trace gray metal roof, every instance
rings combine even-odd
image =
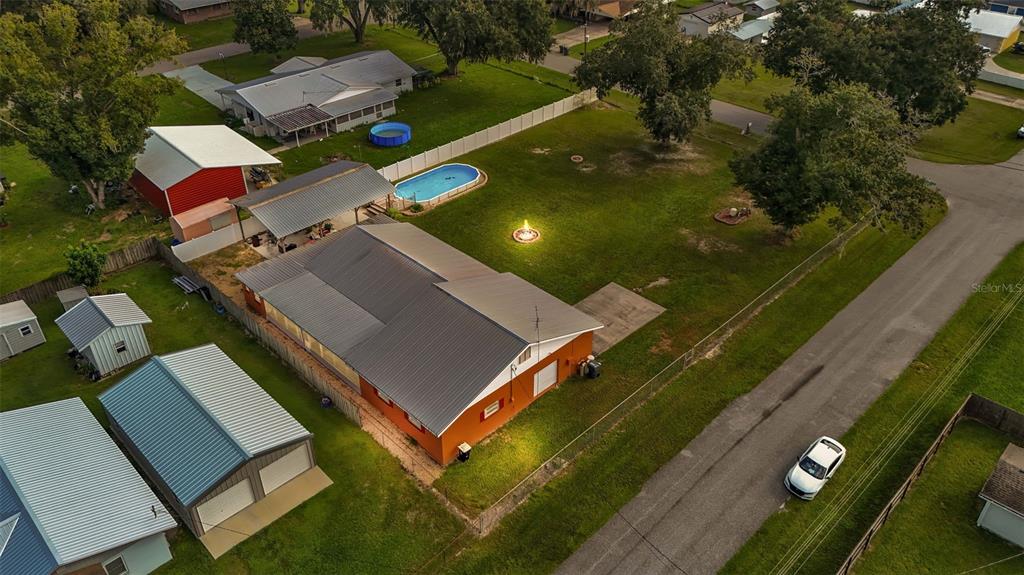
[[[306,174],[285,181],[255,193],[233,200],[233,204],[247,209],[257,218],[277,237],[282,237],[367,204],[394,192],[394,186],[370,166],[351,162],[335,162]]]
[[[116,327],[152,323],[152,321],[135,302],[123,293],[105,295],[91,296],[83,300],[55,320],[75,348],[81,350],[109,328]]]
[[[64,565],[175,527],[176,522],[150,488],[92,415],[79,397],[0,413],[0,463],[58,563]]]
[[[0,467],[0,524],[6,534],[0,534],[0,573],[14,573],[22,575],[51,575],[58,565],[45,540],[35,524],[31,515],[21,500],[5,471]]]
[[[344,359],[372,385],[390,397],[404,410],[419,420],[433,435],[439,435],[464,412],[482,390],[525,349],[527,343],[434,287],[430,287],[380,332],[351,350]]]
[[[296,56],[291,58],[271,69],[272,74],[292,73],[310,69],[323,65],[326,61],[324,57],[310,56]]]
[[[601,323],[512,273],[501,273],[442,283],[438,287],[524,340],[530,342],[546,341],[601,328]]]
[[[986,481],[980,493],[980,497],[997,504],[1024,517],[1024,449],[1010,442],[1001,455],[992,473]]]
[[[78,285],[67,289],[56,292],[56,296],[65,309],[65,310],[69,309],[66,304],[74,304],[90,296],[89,295],[87,290],[83,285]]]
[[[424,291],[442,279],[412,260],[396,252],[367,233],[367,229],[381,226],[358,226],[339,232],[344,235],[311,260],[307,267],[310,272],[384,323],[388,323]]]
[[[100,396],[100,402],[184,505],[191,504],[243,462],[262,453],[312,435],[213,343],[196,348],[156,357]]]
[[[336,232],[314,242],[310,242],[296,249],[274,257],[235,274],[237,279],[255,293],[260,294],[266,290],[305,273],[306,267],[309,261],[321,252],[329,245],[343,236],[343,233]]]
[[[326,121],[333,119],[335,116],[311,104],[307,104],[300,107],[270,115],[266,119],[286,132],[290,132],[318,124],[322,124]]]
[[[29,320],[36,319],[35,315],[26,303],[22,300],[18,300],[7,303],[0,304],[0,327],[4,327],[22,323]]]
[[[337,117],[357,111],[374,105],[397,100],[398,96],[390,90],[377,87],[373,87],[360,93],[344,98],[322,104],[319,108],[333,117]]]
[[[381,330],[385,325],[368,312],[311,273],[306,272],[294,278],[267,290],[261,294],[264,299],[336,355],[342,357],[350,348]]]
[[[432,235],[409,223],[397,223],[388,225],[366,226],[362,230],[446,280],[456,280],[485,275],[495,275],[497,272],[466,254]]]
[[[163,0],[168,2],[176,7],[180,10],[187,10],[209,6],[217,5],[227,3],[233,0]]]

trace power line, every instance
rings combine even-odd
[[[1008,561],[1014,559],[1018,557],[1024,556],[1024,551],[1013,555],[990,563],[971,569],[957,573],[956,575],[962,575],[970,573],[984,569],[988,567]]]

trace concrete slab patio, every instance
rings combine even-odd
[[[235,546],[245,540],[334,483],[318,466],[304,472],[273,491],[262,499],[221,523],[202,536],[200,540],[215,560]]]
[[[193,65],[183,68],[164,72],[164,76],[171,78],[177,78],[183,81],[186,88],[221,110],[225,107],[224,102],[216,90],[233,84],[232,83],[216,75],[209,72],[197,65]]]
[[[665,308],[618,284],[611,282],[575,305],[575,307],[602,322],[606,326],[594,333],[593,350],[595,354],[599,354],[613,346],[663,313]]]

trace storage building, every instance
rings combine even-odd
[[[35,315],[26,303],[21,300],[11,302],[0,305],[0,360],[6,359],[36,346],[43,344],[46,340]]]
[[[997,463],[995,468],[983,487],[980,496],[984,505],[976,524],[1016,545],[1024,547],[1024,449],[1011,443],[1007,446]]]
[[[153,322],[139,306],[124,293],[88,297],[56,319],[57,324],[76,350],[89,360],[100,376],[104,376],[150,354],[150,349],[143,326]]]

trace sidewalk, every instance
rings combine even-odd
[[[183,53],[169,60],[164,60],[142,70],[139,74],[143,76],[154,74],[161,74],[176,69],[183,68],[250,52],[249,45],[240,43],[231,42]],[[304,17],[295,17],[294,19],[300,40],[320,35],[324,33],[313,28],[311,21]]]
[[[584,43],[584,26],[581,25],[573,29],[554,36],[555,46],[562,45],[569,47]],[[588,24],[586,29],[587,35],[591,41],[609,34],[609,22],[592,22]]]
[[[971,97],[999,104],[1024,110],[1024,98],[1015,98],[984,91],[976,91],[970,95]]]

